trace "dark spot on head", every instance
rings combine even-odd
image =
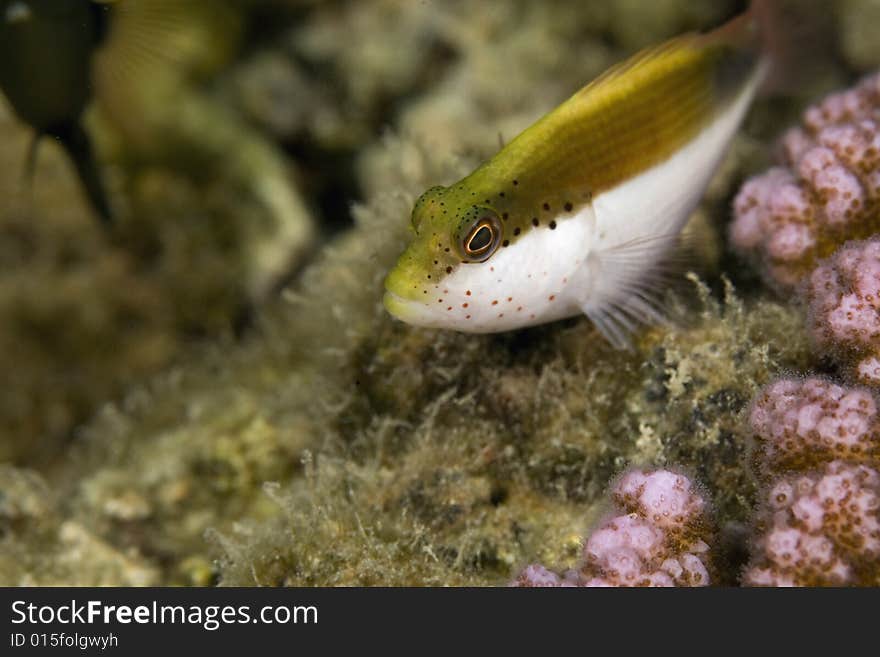
[[[515,228],[513,232],[514,236],[518,236],[520,234],[521,230],[518,226],[517,228]]]
[[[448,274],[452,272],[452,268],[451,266],[447,266],[445,271],[446,271],[447,275]]]
[[[550,230],[554,230],[555,229],[557,225],[555,221],[551,221],[549,225]]]
[[[506,212],[502,214],[502,218],[503,220],[507,220],[509,215]]]
[[[499,197],[504,198],[505,196],[505,191],[504,193],[503,191],[499,193]]]
[[[542,207],[545,211],[549,211],[550,210],[550,206],[549,203],[544,202]]]
[[[504,240],[502,243],[502,247],[506,247],[509,246],[509,240]]]
[[[449,246],[448,248],[447,246],[444,250],[445,252],[449,252],[450,250]]]
[[[443,301],[442,297],[441,299],[438,299],[438,303],[442,303]]]
[[[427,277],[429,279],[433,278],[432,277],[431,274],[428,274]]]
[[[433,262],[434,265],[437,265],[438,263],[437,259],[436,261],[435,259]]]
[[[536,227],[539,225],[539,221],[537,217],[533,217],[532,220],[532,225]]]
[[[570,212],[573,208],[573,206],[571,202],[566,202],[564,206],[564,209],[568,212]]]
[[[512,182],[513,185],[516,186],[518,185],[518,180],[514,179]]]

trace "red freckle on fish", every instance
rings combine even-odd
[[[495,269],[494,266],[490,266],[490,272],[494,272]]]
[[[469,304],[467,303],[466,303],[462,304],[463,309],[464,308],[467,308]]]
[[[513,301],[512,300],[512,297],[508,297],[507,300],[509,302]]]
[[[516,310],[517,310],[517,312],[523,311],[522,310],[522,306],[518,306]]]
[[[471,317],[471,315],[466,315],[466,319],[470,319]]]
[[[466,293],[467,296],[470,296],[471,295],[471,291],[469,290],[467,290]]]
[[[536,315],[535,317],[535,314],[531,314],[530,317],[530,319],[535,319]]]
[[[447,311],[451,311],[453,309],[452,306],[449,306],[447,309]]]
[[[566,284],[568,279],[567,278],[563,278],[563,284]]]
[[[503,318],[504,314],[505,313],[500,313],[498,316],[498,318]]]
[[[492,303],[493,306],[498,304],[498,301],[497,300],[493,300]]]
[[[555,299],[555,295],[550,295],[549,297],[549,301],[553,301]]]
[[[444,289],[444,294],[448,294],[449,292],[449,290],[448,289]]]

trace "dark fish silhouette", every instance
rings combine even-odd
[[[42,137],[47,136],[57,139],[69,156],[92,206],[103,223],[109,225],[113,218],[89,138],[82,125],[82,114],[91,96],[91,55],[101,42],[106,31],[108,8],[102,4],[88,0],[0,0],[0,87],[19,118],[34,128],[35,136],[28,159],[26,175],[32,178],[38,144]]]

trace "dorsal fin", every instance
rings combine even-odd
[[[613,85],[623,76],[638,69],[648,63],[662,56],[679,49],[686,45],[692,44],[700,35],[692,32],[679,36],[657,45],[639,51],[628,58],[610,67],[600,75],[575,93],[567,102],[571,102],[585,95],[599,91],[603,87]]]

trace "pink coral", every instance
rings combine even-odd
[[[757,543],[758,557],[745,572],[743,582],[748,585],[783,586],[859,585],[874,586],[880,584],[880,573],[877,562],[880,557],[880,474],[873,468],[833,460],[819,473],[784,477],[776,481],[767,494],[765,502],[767,514],[766,530]]]
[[[831,95],[804,113],[803,126],[791,129],[781,141],[782,165],[746,182],[734,201],[734,218],[730,232],[731,242],[739,252],[759,257],[770,280],[782,288],[792,288],[811,271],[817,259],[829,255],[846,240],[866,237],[880,228],[880,73],[867,78],[850,90]]]
[[[768,477],[770,483],[759,506],[757,527],[758,533],[751,562],[743,577],[744,584],[769,586],[796,585],[880,585],[880,423],[876,400],[870,389],[845,387],[817,378],[802,380],[784,379],[767,386],[756,398],[750,413],[750,424],[758,445],[756,456],[760,473]]]
[[[877,365],[880,354],[880,237],[868,241],[848,243],[827,260],[820,262],[809,278],[803,292],[810,309],[810,328],[817,345],[835,353],[839,359],[852,364],[853,375],[864,383],[880,384],[880,370]]]
[[[665,470],[650,471],[632,470],[624,475],[612,488],[611,495],[619,514],[608,519],[595,530],[586,542],[581,567],[561,577],[538,565],[527,566],[512,584],[518,586],[704,586],[709,584],[709,547],[705,540],[707,532],[704,500],[686,476]]]
[[[775,470],[810,467],[835,459],[847,459],[860,462],[877,459],[880,448],[880,425],[875,398],[868,389],[843,387],[822,379],[810,378],[805,380],[783,379],[768,386],[756,396],[750,415],[750,424],[760,446],[762,469]]]

